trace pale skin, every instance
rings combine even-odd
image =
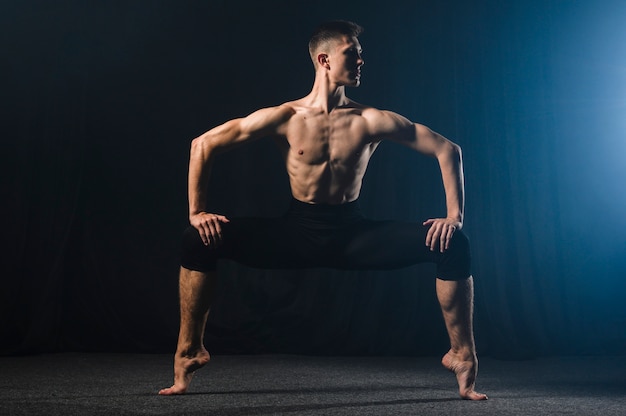
[[[363,63],[361,45],[356,37],[345,36],[320,46],[312,55],[316,71],[314,84],[310,93],[301,99],[257,111],[244,118],[232,120],[210,130],[192,141],[188,183],[190,224],[197,229],[205,245],[213,247],[221,243],[221,224],[230,221],[225,216],[207,211],[206,206],[209,173],[215,156],[236,146],[262,137],[272,137],[281,150],[289,178],[292,194],[295,199],[312,204],[340,204],[357,200],[363,179],[370,158],[382,140],[395,141],[423,154],[436,158],[440,166],[446,197],[447,217],[424,220],[429,229],[425,243],[432,250],[446,251],[453,233],[463,227],[464,191],[461,151],[458,146],[425,126],[411,122],[398,114],[361,105],[349,99],[345,93],[345,87],[360,85],[360,70]],[[216,272],[203,273],[180,267],[180,281],[181,324],[174,364],[174,385],[159,391],[161,395],[183,394],[187,391],[194,372],[208,363],[210,356],[203,343],[204,332],[216,281]],[[445,281],[437,278],[436,291],[452,346],[442,359],[443,366],[455,374],[461,398],[482,401],[488,397],[474,390],[478,366],[473,333],[473,281],[470,275],[465,281]]]

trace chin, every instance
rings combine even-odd
[[[351,77],[342,82],[340,85],[347,87],[356,87],[360,86],[361,82],[360,78],[353,78]]]

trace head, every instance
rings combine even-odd
[[[361,55],[362,51],[358,38],[364,29],[357,24],[352,22],[339,20],[323,23],[315,30],[309,42],[309,52],[316,70],[326,70],[333,80],[341,84],[357,86],[360,84],[360,68],[364,63]]]

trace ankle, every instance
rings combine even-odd
[[[448,354],[453,358],[457,360],[464,361],[472,361],[476,360],[477,356],[474,348],[469,346],[465,347],[454,347],[450,348]]]
[[[176,355],[180,357],[191,358],[208,353],[202,344],[198,345],[192,344],[186,344],[182,345],[178,345]]]

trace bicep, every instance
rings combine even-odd
[[[369,135],[376,141],[383,140],[390,140],[405,144],[411,142],[413,136],[411,132],[413,123],[401,115],[388,111],[383,111],[375,109],[368,109],[362,113],[364,118],[367,122]]]
[[[399,143],[419,152],[431,156],[436,156],[444,149],[453,143],[424,125],[412,122],[402,116],[389,112],[384,115],[385,120],[381,123],[384,129],[383,138]]]
[[[272,136],[279,134],[283,125],[288,119],[291,113],[288,109],[281,107],[275,107],[258,110],[243,118],[234,119],[227,122],[210,130],[198,138],[205,145],[212,149],[220,151],[225,150],[243,143],[263,137]]]
[[[415,123],[414,126],[414,141],[412,145],[416,150],[427,155],[436,156],[444,149],[453,145],[451,142],[439,134],[427,127],[421,124]]]
[[[279,107],[267,108],[256,111],[244,118],[240,119],[239,127],[240,131],[239,133],[242,138],[256,138],[268,136],[274,136],[281,133],[283,127],[288,119],[293,115],[294,111],[290,107],[280,106]]]

